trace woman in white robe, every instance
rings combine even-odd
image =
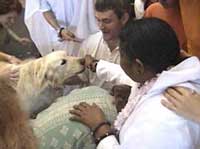
[[[198,58],[194,57],[183,59],[180,55],[179,43],[173,30],[167,23],[155,18],[147,18],[127,23],[120,36],[120,61],[121,69],[119,65],[113,64],[103,61],[90,60],[90,62],[86,61],[87,66],[92,67],[96,67],[96,72],[99,77],[109,81],[115,81],[128,84],[135,84],[129,78],[139,83],[138,88],[131,92],[128,102],[122,111],[118,115],[116,120],[114,123],[114,127],[117,131],[117,133],[113,132],[112,128],[106,120],[103,113],[99,107],[94,104],[90,105],[86,103],[81,103],[73,107],[75,108],[69,112],[74,116],[72,119],[83,123],[89,127],[92,131],[97,144],[97,149],[165,149],[199,149],[200,145],[200,125],[192,121],[182,118],[161,105],[161,101],[164,97],[163,94],[164,90],[171,86],[183,86],[191,89],[200,92],[200,63]]]

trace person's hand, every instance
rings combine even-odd
[[[161,102],[164,106],[173,111],[179,115],[192,120],[200,123],[200,94],[197,93],[187,88],[181,87],[176,87],[174,88],[169,88],[165,91],[164,96],[168,99],[166,100],[162,100]]]
[[[27,45],[31,43],[31,40],[29,38],[23,37],[19,39],[20,44],[25,45]]]
[[[17,82],[19,78],[19,67],[17,66],[8,66],[10,67],[5,67],[0,69],[0,79],[11,81]]]
[[[129,96],[131,92],[131,86],[125,85],[117,85],[113,86],[110,94],[115,97],[114,98],[113,104],[116,106],[117,112],[119,112],[124,108],[128,101]]]
[[[20,64],[22,61],[14,56],[8,56],[7,60],[8,60],[9,63],[14,64]]]
[[[77,38],[74,34],[75,33],[73,33],[67,29],[66,28],[61,31],[61,36],[63,40],[71,41],[76,42],[81,42],[81,40]]]
[[[192,56],[190,54],[183,50],[182,51],[181,49],[180,54],[182,58],[186,58]]]
[[[89,127],[90,129],[94,129],[97,125],[106,120],[105,117],[105,116],[102,110],[94,103],[91,105],[88,104],[84,102],[80,103],[79,105],[75,105],[73,110],[70,110],[70,113],[74,116],[70,118],[70,120],[77,121],[82,123]]]
[[[89,69],[94,72],[96,72],[96,67],[98,60],[97,60],[90,55],[86,55],[85,58],[85,67]]]

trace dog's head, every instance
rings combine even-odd
[[[40,67],[44,69],[41,71],[45,74],[44,75],[43,81],[50,83],[51,86],[57,87],[61,86],[67,79],[84,71],[84,60],[81,58],[74,57],[68,56],[67,57],[66,52],[62,51],[55,51],[57,52],[53,52],[42,58],[42,61],[41,61],[44,66]]]

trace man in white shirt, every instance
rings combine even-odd
[[[128,22],[129,19],[132,19],[132,15],[131,6],[129,2],[125,0],[126,1],[118,0],[108,0],[110,1],[102,0],[96,0],[95,7],[95,15],[100,31],[92,35],[86,40],[83,43],[80,49],[79,55],[80,57],[84,57],[86,55],[91,55],[97,59],[103,59],[103,60],[119,64],[120,59],[119,54],[119,33],[124,25]],[[103,80],[98,79],[95,73],[90,72],[86,72],[85,75],[86,80],[87,80],[85,84],[86,86],[91,85],[96,85],[108,90],[111,89],[111,83],[108,83]]]

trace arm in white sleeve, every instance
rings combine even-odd
[[[135,82],[127,75],[126,74],[123,70],[120,65],[112,63],[102,60],[100,60],[97,65],[96,70],[97,75],[99,79],[104,79],[106,81],[112,82],[114,84],[125,84],[130,86],[134,86],[138,83]]]

